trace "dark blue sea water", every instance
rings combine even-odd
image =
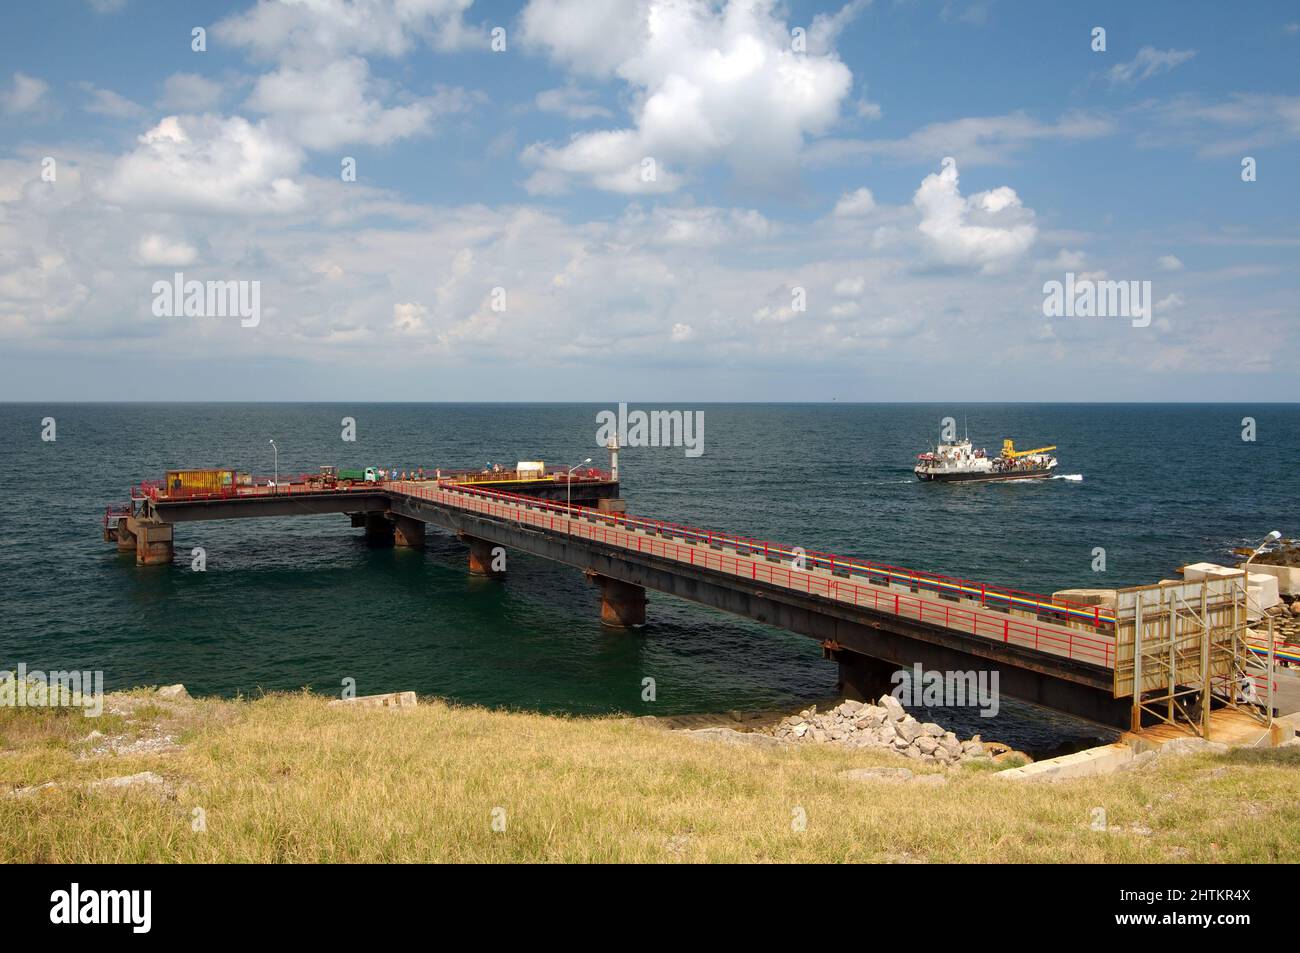
[[[229,694],[304,687],[337,694],[343,678],[356,678],[359,693],[408,689],[471,703],[563,712],[685,713],[800,706],[833,693],[836,672],[814,641],[650,593],[649,626],[634,636],[601,629],[595,592],[576,571],[519,555],[505,584],[470,578],[460,543],[432,532],[426,552],[368,548],[344,516],[181,524],[172,567],[140,568],[100,538],[103,506],[124,501],[130,484],[180,466],[228,466],[265,475],[272,470],[271,437],[279,445],[281,473],[315,470],[321,465],[470,466],[537,458],[553,464],[608,459],[595,443],[597,405],[198,404],[0,405],[4,526],[0,546],[4,585],[0,667],[102,668],[109,688],[183,681],[192,692]],[[1171,576],[1181,563],[1226,558],[1231,547],[1257,541],[1271,528],[1299,536],[1300,405],[693,405],[705,415],[705,454],[692,460],[679,448],[626,449],[622,454],[623,493],[635,513],[1033,590],[1146,583]],[[920,484],[910,473],[914,455],[936,439],[944,416],[967,419],[971,438],[995,452],[1005,435],[1024,447],[1058,443],[1059,473],[1082,479],[963,486]],[[1012,737],[1035,717],[1014,706],[995,735]],[[207,550],[207,572],[190,572],[188,553],[196,545]],[[357,443],[340,440],[344,415],[357,419]],[[657,702],[640,701],[645,676],[657,680]],[[43,417],[56,418],[57,441],[40,440]],[[1092,572],[1094,546],[1106,549],[1106,573]],[[1254,417],[1258,438],[1242,441],[1242,418]]]

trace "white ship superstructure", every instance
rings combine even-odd
[[[984,449],[975,449],[969,439],[954,441],[941,443],[932,451],[926,451],[918,455],[914,471],[920,480],[947,482],[1025,479],[1047,477],[1057,465],[1057,460],[1047,452],[1056,449],[1052,446],[1025,451],[1016,451],[1012,440],[1004,440],[1002,454],[991,458]]]

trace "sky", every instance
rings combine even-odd
[[[1300,364],[1300,6],[1286,2],[1045,3],[1009,0],[853,0],[847,3],[675,0],[306,0],[246,3],[56,0],[0,10],[0,400],[789,401],[1297,401]],[[1052,281],[1150,289],[1145,314],[1046,314]],[[222,314],[211,288],[242,292],[245,311]]]

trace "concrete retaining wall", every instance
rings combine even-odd
[[[1291,595],[1300,595],[1300,568],[1252,563],[1249,570],[1252,584],[1257,574],[1264,574],[1277,578],[1279,592]]]
[[[1135,750],[1124,743],[1114,743],[998,772],[996,777],[1009,780],[1062,780],[1111,774],[1135,756]]]

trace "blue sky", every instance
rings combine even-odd
[[[65,0],[0,12],[0,399],[787,400],[1296,400],[1300,96],[1300,9],[1289,3],[1044,4],[1006,0],[878,0],[845,4],[607,0],[482,3],[454,0],[202,4]],[[1043,285],[1069,273],[1082,280],[1151,282],[1152,319],[1045,317]],[[190,281],[258,282],[261,312],[254,327],[226,316],[158,316],[154,283],[180,272]],[[206,51],[191,50],[193,27],[206,29]],[[356,182],[340,179],[343,158],[356,160]],[[1256,181],[1242,182],[1242,158],[1255,159]],[[1106,50],[1094,51],[1093,28],[1105,28]],[[504,30],[505,50],[491,49],[493,29]]]

